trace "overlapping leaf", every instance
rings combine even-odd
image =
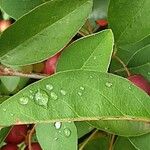
[[[14,1],[10,0],[0,0],[0,7],[8,14],[15,19],[17,19],[24,15],[26,13],[34,8],[39,5],[43,3],[44,2],[46,2],[46,0],[31,0],[33,1],[27,0],[12,0]]]
[[[74,69],[87,69],[105,72],[107,73],[110,62],[113,49],[113,43],[114,45],[113,36],[111,30],[105,30],[105,31],[97,33],[87,37],[80,39],[72,44],[67,48],[65,50],[62,54],[57,66],[57,71],[69,70]]]
[[[77,133],[76,128],[74,124],[75,123],[60,123],[58,122],[54,124],[37,124],[36,128],[36,132],[37,138],[42,148],[42,149],[47,150],[51,149],[52,150],[58,150],[62,149],[69,150],[77,150]]]
[[[118,134],[129,136],[134,135],[138,135],[146,133],[150,131],[150,127],[149,123],[150,119],[150,114],[149,110],[150,104],[150,99],[148,95],[144,92],[130,83],[129,81],[120,77],[105,73],[90,71],[77,70],[75,71],[70,71],[62,72],[33,84],[27,87],[0,105],[0,125],[6,125],[22,123],[54,122],[59,121],[69,121],[67,120],[75,121],[94,120],[97,122],[89,122],[96,127],[104,130]],[[98,120],[104,120],[99,123],[98,125]]]
[[[1,35],[0,44],[0,54],[1,58],[0,59],[2,64],[9,65],[25,65],[34,63],[42,61],[48,58],[53,55],[58,51],[62,49],[71,39],[81,27],[84,23],[90,12],[92,8],[92,0],[72,0],[74,1],[66,0],[58,0],[54,1],[50,1],[41,5],[21,18],[9,28]]]
[[[142,136],[129,138],[119,137],[115,143],[115,145],[114,150],[118,150],[122,149],[123,150],[128,150],[126,149],[131,150],[149,150],[150,148],[149,142],[150,138],[150,134],[147,134]]]

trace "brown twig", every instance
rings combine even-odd
[[[83,149],[85,146],[92,138],[97,132],[99,130],[95,130],[83,143],[79,149],[79,150],[83,150]]]
[[[32,141],[32,136],[34,133],[36,125],[34,125],[32,129],[30,131],[28,137],[28,144],[29,150],[32,150],[32,145],[31,147]]]
[[[115,135],[112,135],[111,140],[109,146],[109,150],[113,150],[113,146],[115,137]]]
[[[124,63],[118,56],[114,55],[113,54],[113,58],[115,58],[124,68],[127,74],[127,76],[130,76],[131,74],[128,69],[126,65]]]
[[[86,22],[86,24],[87,28],[90,34],[92,34],[93,33],[93,29],[88,19]]]
[[[28,73],[24,73],[20,71],[17,71],[7,67],[5,67],[1,65],[0,66],[0,76],[15,76],[24,77],[36,79],[41,79],[46,77],[48,76],[44,74],[40,74]]]

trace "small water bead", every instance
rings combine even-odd
[[[55,141],[59,139],[57,137],[53,139],[55,140]]]
[[[60,90],[60,91],[62,95],[66,95],[67,92],[63,90]]]
[[[111,87],[112,85],[112,83],[108,82],[107,81],[105,85],[108,87]]]
[[[61,122],[55,122],[54,125],[56,129],[60,129],[62,124]]]
[[[131,89],[130,85],[128,88]]]
[[[52,99],[55,100],[57,100],[58,97],[55,92],[51,92],[51,94],[50,94]]]
[[[19,99],[19,103],[22,105],[27,105],[29,100],[29,98],[27,97],[22,97]]]
[[[13,116],[15,115],[11,113],[10,115]]]
[[[31,93],[33,93],[33,91],[31,90],[28,91]]]
[[[30,95],[29,98],[32,99],[34,98],[33,95]]]
[[[46,92],[42,90],[38,90],[38,91],[35,95],[35,102],[39,105],[47,108],[48,101],[48,99],[49,101],[48,96]]]
[[[64,131],[65,136],[68,137],[71,135],[71,130],[67,128],[65,128]]]
[[[53,88],[54,87],[50,84],[48,84],[47,86],[46,84],[46,89],[51,91]]]
[[[82,96],[82,93],[80,92],[77,93],[79,94],[77,95]]]
[[[91,74],[90,76],[91,80],[93,77]]]
[[[86,89],[85,88],[81,86],[80,89],[82,90]]]
[[[5,113],[7,109],[5,108],[3,108],[3,110]]]
[[[94,60],[96,60],[96,58],[98,57],[94,56]]]

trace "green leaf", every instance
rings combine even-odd
[[[29,80],[29,78],[16,77],[14,76],[15,77],[11,76],[12,77],[2,76],[4,77],[0,77],[1,82],[0,85],[0,93],[4,95],[6,95],[13,94],[17,92],[25,86]]]
[[[119,149],[124,150],[149,150],[150,148],[149,142],[150,140],[150,134],[145,134],[147,135],[144,135],[136,137],[125,138],[123,137],[119,137],[115,143],[115,147],[114,150],[121,150]]]
[[[18,19],[26,13],[28,12],[37,6],[41,4],[47,0],[31,0],[33,1],[27,0],[12,0],[14,1],[10,0],[1,0],[0,2],[0,6],[3,11],[4,11],[10,16],[15,19]]]
[[[150,83],[150,63],[148,63],[140,66],[128,68],[131,73],[134,74],[139,74],[143,75]],[[123,69],[118,69],[120,70],[116,70],[115,73],[122,76],[126,77],[127,75],[125,70]]]
[[[150,5],[150,1],[148,0],[139,0],[133,1],[127,0],[123,1],[117,0],[111,0],[110,3],[108,13],[108,17],[111,30],[112,29],[115,36],[115,40],[117,45],[119,46],[127,44],[135,43],[138,41],[139,41],[144,38],[150,34],[150,22],[147,20],[150,20],[150,11],[149,7]]]
[[[88,133],[94,129],[94,128],[90,126],[92,125],[90,125],[86,122],[75,122],[75,123],[77,130],[78,134],[78,138],[80,138]]]
[[[101,138],[97,138],[92,140],[85,146],[84,150],[108,150],[109,140],[109,138],[107,137],[99,137]]]
[[[12,127],[7,127],[0,129],[0,143],[1,145],[3,141],[4,142],[5,139],[9,132],[11,128]]]
[[[135,53],[130,60],[128,64],[129,67],[133,67],[143,65],[147,63],[150,63],[150,56],[149,58],[150,50],[150,45],[146,45],[148,46],[144,47]]]
[[[58,62],[57,69],[57,71],[69,70],[74,69],[87,69],[105,72],[107,73],[110,62],[113,49],[113,35],[111,31],[112,30],[106,30],[101,32],[100,32],[80,39],[75,42],[65,49],[60,58]]]
[[[117,139],[114,145],[114,150],[138,150],[136,149],[135,148],[128,139],[129,138],[120,137],[118,138]]]
[[[55,123],[54,125],[53,123],[49,124],[37,124],[36,130],[36,134],[39,142],[43,150],[58,150],[62,149],[69,150],[77,150],[77,131],[75,126],[74,123],[61,123],[61,126],[58,125],[60,125],[59,123],[61,122],[57,122],[57,124]]]
[[[137,52],[140,51],[145,48],[150,44],[150,36],[147,37],[142,40],[137,42],[137,43],[126,45],[122,47],[121,48],[117,47],[117,56],[119,56],[119,58],[123,61],[125,65],[128,65],[129,61],[133,58],[131,57],[135,57],[133,56],[137,54],[135,53],[139,53]],[[118,61],[115,60],[117,59],[112,59],[112,61],[110,67],[110,71],[113,72],[116,70],[121,69],[122,67]],[[135,67],[135,65],[138,66],[138,64],[134,64]],[[141,59],[140,61],[142,61]]]
[[[150,148],[150,143],[149,145],[150,138],[150,134],[147,134],[142,136],[129,138],[128,139],[132,144],[132,146],[133,144],[135,148],[141,150],[149,150]]]
[[[30,85],[7,100],[0,105],[0,125],[5,126],[13,124],[52,122],[60,121],[64,122],[71,121],[96,121],[94,122],[88,122],[96,127],[106,131],[115,133],[116,134],[128,136],[139,135],[150,132],[150,114],[149,110],[150,106],[150,97],[143,91],[137,87],[127,80],[122,78],[121,77],[106,73],[102,73],[94,71],[77,70],[75,71],[71,71],[61,72]]]
[[[8,96],[0,96],[0,105],[2,103],[10,97]]]
[[[51,1],[43,4],[33,10],[21,18],[9,28],[3,32],[1,36],[0,43],[0,49],[1,63],[8,65],[24,65],[36,63],[44,60],[55,54],[57,52],[61,50],[71,39],[74,36],[84,23],[90,12],[92,8],[92,0],[72,0],[74,1],[66,0],[57,0],[55,1]]]

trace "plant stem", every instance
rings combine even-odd
[[[90,34],[92,34],[93,33],[93,29],[88,19],[86,22],[86,24],[87,28]]]
[[[32,136],[34,133],[36,125],[34,125],[30,132],[28,136],[28,142],[29,146],[28,144],[29,150],[32,150],[32,145],[31,147],[32,140]]]
[[[85,146],[91,139],[97,132],[99,130],[95,130],[84,142],[79,149],[79,150],[83,150],[83,149]]]
[[[112,135],[111,140],[109,146],[109,150],[113,150],[113,142],[114,144],[115,135]]]
[[[128,77],[131,75],[131,74],[128,69],[124,63],[118,56],[114,55],[113,56],[119,63],[120,61],[120,65],[121,63],[124,68],[126,72]]]
[[[3,67],[5,66],[0,65],[0,76],[15,76],[24,77],[36,79],[41,79],[46,77],[49,75],[41,74],[27,73],[25,73],[11,69],[12,68]]]

